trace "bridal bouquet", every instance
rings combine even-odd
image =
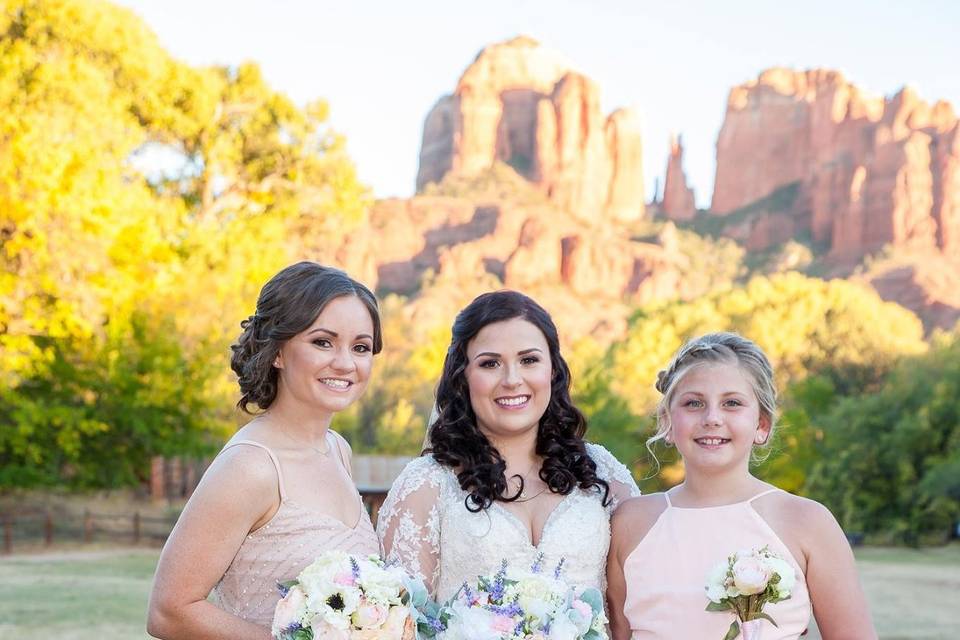
[[[545,574],[542,570],[542,556],[529,571],[508,571],[506,560],[494,576],[481,577],[473,587],[466,583],[451,600],[439,608],[439,615],[432,621],[437,640],[606,640],[606,623],[601,594],[597,589],[576,589],[567,584],[561,577],[563,560],[552,574]]]
[[[426,601],[426,591],[421,582],[410,577],[398,568],[388,567],[377,556],[359,557],[335,551],[325,553],[302,571],[296,579],[278,585],[283,596],[276,608],[271,633],[276,640],[411,640],[415,638],[418,615],[415,605]]]
[[[737,615],[723,640],[734,640],[742,630],[744,639],[749,640],[757,635],[760,623],[765,619],[777,627],[776,622],[767,614],[763,612],[764,605],[769,602],[774,603],[789,599],[796,580],[796,573],[791,565],[765,547],[759,549],[738,551],[714,567],[709,574],[705,588],[707,597],[710,601],[706,608],[707,611],[729,611]]]

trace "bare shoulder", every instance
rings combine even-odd
[[[336,431],[329,429],[329,433],[331,434],[338,446],[346,455],[348,459],[352,458],[352,448],[348,440]]]
[[[619,520],[637,522],[648,522],[651,526],[659,517],[667,507],[666,500],[662,492],[639,495],[628,499],[621,504],[619,509],[613,517],[614,520]]]
[[[277,470],[267,451],[259,447],[247,445],[234,445],[219,454],[205,473],[196,492],[208,499],[216,499],[221,493],[233,499],[238,495],[245,495],[244,502],[269,506],[279,494],[279,482]]]
[[[832,513],[824,505],[814,500],[782,491],[778,491],[758,500],[764,509],[769,511],[786,524],[800,528],[815,528],[836,526],[836,521]]]
[[[625,558],[648,534],[667,507],[666,500],[663,493],[653,493],[634,497],[624,501],[611,518],[611,526],[613,542],[616,552],[621,559]]]

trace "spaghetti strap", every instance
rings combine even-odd
[[[672,503],[669,496],[669,492],[664,490],[663,494],[665,498],[667,504],[667,508],[669,509],[673,507]]]
[[[327,443],[336,448],[338,457],[343,467],[347,472],[348,476],[352,479],[352,467],[349,462],[343,448],[341,441],[341,436],[332,430],[328,430],[327,435],[333,438],[333,443]]]
[[[260,448],[267,452],[276,470],[278,479],[279,490],[281,502],[286,500],[286,495],[282,472],[279,461],[273,451],[261,443],[251,440],[240,440],[226,445],[221,452],[236,445],[249,445]]]
[[[777,488],[771,488],[760,493],[747,500],[748,503],[752,503],[755,500],[766,495],[782,490]]]

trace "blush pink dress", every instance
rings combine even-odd
[[[270,627],[276,605],[280,598],[277,583],[295,578],[308,565],[326,551],[337,550],[358,555],[380,554],[379,542],[370,519],[358,493],[356,498],[360,504],[360,517],[352,527],[336,518],[296,504],[287,498],[280,464],[275,454],[267,447],[254,441],[244,440],[232,443],[223,449],[241,445],[258,447],[266,451],[276,468],[279,482],[280,506],[273,518],[263,526],[247,535],[226,572],[213,590],[214,602],[224,610],[243,619],[264,627]],[[346,461],[340,446],[334,444],[340,457],[340,462],[347,470]]]
[[[768,622],[761,624],[760,640],[796,640],[807,628],[812,610],[804,577],[799,565],[785,544],[753,507],[753,500],[779,489],[771,489],[743,502],[708,508],[684,508],[673,506],[668,494],[664,493],[667,507],[647,534],[627,558],[623,568],[626,584],[624,613],[630,624],[633,640],[670,639],[722,640],[735,617],[731,612],[708,612],[705,586],[710,570],[734,552],[765,546],[795,567],[797,582],[790,598],[775,604],[768,603],[764,609],[778,624],[779,629]]]

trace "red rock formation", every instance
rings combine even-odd
[[[828,245],[834,255],[855,258],[885,245],[939,248],[951,254],[960,251],[960,145],[957,140],[958,120],[948,104],[927,105],[908,87],[888,100],[867,97],[837,72],[820,70],[801,72],[775,68],[762,73],[757,80],[731,90],[727,113],[717,144],[717,169],[712,211],[721,216],[755,202],[795,182],[802,190],[793,210],[778,214],[796,216],[815,241]],[[775,243],[782,234],[773,233],[769,238]],[[766,248],[758,241],[754,248]]]
[[[696,216],[696,208],[693,190],[688,187],[683,166],[683,152],[682,139],[671,135],[671,147],[667,165],[661,209],[667,217],[673,220],[689,221]]]
[[[506,163],[544,192],[551,201],[586,222],[603,219],[634,220],[644,215],[640,130],[637,115],[622,109],[605,118],[600,109],[599,91],[594,83],[574,70],[563,58],[529,38],[520,37],[485,48],[462,76],[453,95],[440,98],[425,120],[417,184],[418,191],[450,174],[469,177],[483,173],[498,161]]]

